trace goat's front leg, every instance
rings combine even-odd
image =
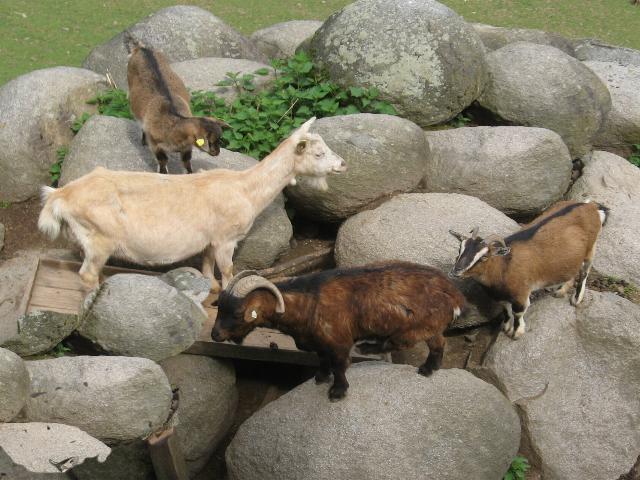
[[[168,157],[166,153],[162,148],[152,145],[152,150],[157,159],[158,165],[158,173],[164,174],[168,174],[168,170],[167,166],[168,162]]]
[[[233,265],[232,258],[235,247],[235,243],[229,243],[215,247],[215,260],[221,273],[222,281],[222,289],[225,289],[233,276]]]
[[[211,280],[211,291],[214,293],[218,293],[220,290],[220,286],[216,279],[214,274],[215,270],[215,262],[214,247],[210,244],[205,248],[203,255],[202,272],[205,277]]]
[[[331,369],[332,369],[334,376],[334,381],[329,390],[329,399],[332,401],[337,401],[345,397],[349,384],[346,378],[346,370],[350,363],[350,358],[349,354],[350,348],[345,349],[341,349],[330,352]]]
[[[524,318],[526,311],[530,305],[529,294],[523,300],[514,302],[513,304],[514,324],[514,328],[512,336],[514,340],[519,338],[523,336],[526,330],[526,326]]]
[[[327,383],[330,381],[331,371],[331,365],[330,358],[328,354],[324,352],[317,352],[319,358],[320,364],[317,372],[315,376],[315,384]]]
[[[505,310],[507,316],[502,325],[502,329],[505,334],[509,336],[512,336],[514,329],[514,318],[512,304],[511,302],[501,302]]]
[[[429,350],[428,356],[424,364],[419,367],[418,372],[424,376],[429,376],[436,370],[440,369],[442,362],[445,344],[446,344],[446,339],[441,333],[428,339],[427,343]]]
[[[181,152],[181,160],[183,164],[184,167],[189,174],[193,173],[191,163],[192,153],[191,146],[188,151],[185,151]]]
[[[83,282],[85,289],[89,291],[99,286],[99,276],[111,253],[108,249],[103,248],[99,245],[89,244],[84,250],[84,258],[79,274]]]

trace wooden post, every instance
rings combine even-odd
[[[176,436],[174,427],[169,428],[152,434],[147,440],[148,448],[153,465],[157,480],[189,480],[186,464]]]

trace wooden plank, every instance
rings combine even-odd
[[[55,311],[62,311],[66,312],[70,311],[78,313],[83,299],[86,294],[82,291],[62,289],[41,286],[37,286],[33,289],[29,305],[30,309],[35,309]]]
[[[148,448],[156,476],[158,480],[189,480],[188,472],[183,454],[178,443],[177,436],[173,427],[171,427],[160,432],[154,433],[147,439]]]
[[[21,303],[17,311],[20,316],[25,314],[28,310],[29,303],[32,295],[33,287],[34,282],[38,272],[39,264],[39,260],[37,257],[32,259],[29,269],[33,271],[33,276],[28,282],[25,287]]]

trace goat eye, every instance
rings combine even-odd
[[[317,153],[314,155],[318,158],[322,158],[324,156],[324,152],[320,152],[318,153]]]

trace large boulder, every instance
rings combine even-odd
[[[338,232],[335,249],[336,264],[340,267],[351,267],[384,260],[404,260],[430,266],[449,272],[459,251],[459,242],[447,232],[450,228],[464,234],[479,225],[481,235],[492,234],[505,235],[518,229],[517,223],[477,198],[458,194],[430,193],[416,193],[397,196],[374,210],[361,212],[344,222]],[[452,326],[458,328],[486,323],[501,311],[499,306],[491,302],[480,286],[471,280],[455,281],[470,302],[469,309]]]
[[[467,127],[463,128],[425,132],[432,153],[428,159],[423,189],[429,192],[460,193],[477,197],[506,214],[523,215],[539,212],[564,196],[569,186],[572,168],[572,162],[567,147],[556,133],[546,129],[523,127]]]
[[[522,41],[538,44],[551,46],[559,49],[572,56],[575,56],[575,51],[572,42],[566,38],[558,34],[541,30],[520,28],[508,28],[476,23],[472,23],[473,28],[480,37],[484,45],[488,51],[493,51],[503,47],[511,43]]]
[[[157,364],[147,359],[134,357],[78,356],[25,362],[31,378],[30,396],[21,414],[20,420],[31,422],[44,422],[55,421],[78,427],[93,436],[108,443],[144,438],[162,426],[169,417],[172,398],[171,388],[165,374]]]
[[[29,471],[23,465],[17,464],[0,446],[0,478],[14,480],[72,480],[66,473],[37,473]]]
[[[144,171],[153,172],[157,171],[157,162],[149,149],[141,144],[142,131],[135,122],[124,119],[102,116],[94,116],[84,125],[70,146],[70,151],[63,165],[60,183],[64,185],[92,171],[95,167],[100,166],[114,170]],[[234,255],[234,263],[237,271],[247,268],[259,269],[271,266],[276,259],[288,249],[293,230],[285,210],[283,196],[279,197],[259,215],[248,235],[238,246]],[[257,164],[256,160],[244,154],[223,149],[218,156],[212,157],[194,148],[192,164],[194,171],[222,168],[234,170],[244,170]],[[171,155],[169,163],[169,172],[175,174],[183,173],[184,169],[177,155]]]
[[[310,51],[336,82],[346,86],[355,85],[378,88],[384,99],[392,103],[400,115],[423,126],[441,123],[452,118],[475,100],[484,87],[486,72],[484,48],[474,29],[449,8],[433,0],[420,0],[409,2],[402,0],[358,0],[330,17],[316,33],[309,44]]]
[[[518,405],[528,448],[524,454],[541,469],[544,480],[581,480],[614,479],[632,465],[640,449],[640,338],[640,307],[614,294],[588,291],[583,303],[576,309],[565,299],[545,298],[533,303],[527,313],[528,333],[517,343],[501,334],[487,355],[485,366],[512,403]]]
[[[103,463],[110,453],[110,448],[103,443],[76,427],[57,423],[35,423],[0,423],[0,446],[16,465],[21,465],[31,472],[42,473],[59,473],[81,463],[88,458],[94,458]]]
[[[363,478],[410,480],[430,478],[446,480],[462,479],[491,480],[501,479],[518,450],[520,429],[518,417],[514,409],[497,389],[462,370],[440,370],[429,378],[420,376],[414,367],[376,362],[366,362],[349,368],[347,375],[351,386],[345,399],[335,404],[326,399],[326,385],[317,385],[310,380],[262,408],[241,426],[226,452],[227,469],[231,480],[299,480]]]
[[[16,78],[0,88],[0,201],[22,201],[37,195],[41,186],[50,183],[49,169],[56,160],[56,151],[71,141],[73,134],[70,128],[73,121],[78,115],[92,108],[85,102],[95,96],[100,89],[106,86],[102,76],[87,70],[70,67],[58,67],[34,71]]]
[[[592,71],[581,62],[554,47],[524,42],[515,42],[488,54],[489,78],[485,89],[479,99],[480,105],[508,122],[518,125],[547,128],[559,134],[567,145],[573,158],[585,154],[590,148],[592,138],[601,126],[611,107],[611,98],[605,85]]]
[[[192,91],[206,91],[215,93],[219,97],[224,98],[226,102],[230,103],[237,98],[238,92],[234,86],[217,86],[220,82],[226,79],[227,73],[252,74],[261,69],[266,69],[270,72],[266,75],[254,75],[253,82],[256,88],[252,92],[258,92],[269,87],[275,79],[274,70],[264,63],[244,59],[222,58],[208,57],[210,58],[199,58],[175,63],[171,65],[176,74],[182,79],[188,89]]]
[[[337,176],[328,178],[329,190],[321,191],[311,187],[301,180],[297,186],[287,188],[287,196],[296,210],[317,219],[335,222],[348,217],[362,210],[373,203],[396,193],[411,191],[418,185],[424,175],[426,161],[429,155],[429,147],[420,128],[408,120],[389,115],[357,114],[322,118],[313,124],[311,131],[320,134],[330,148],[345,159],[348,167],[346,172]]]
[[[23,361],[19,356],[12,352],[0,347],[0,422],[9,422],[15,418],[24,406],[28,399],[30,382],[29,378],[29,374]]]
[[[624,66],[618,63],[610,62],[587,61],[583,63],[592,70],[608,87],[612,101],[612,107],[594,141],[597,146],[622,147],[640,143],[640,94],[640,65],[630,65]]]
[[[187,60],[204,57],[216,57],[239,58],[261,61],[265,59],[251,42],[234,29],[206,10],[194,6],[178,5],[160,10],[147,17],[105,43],[93,49],[83,63],[83,67],[104,74],[108,72],[120,88],[127,89],[127,71],[128,53],[126,44],[130,36],[151,48],[159,50],[172,62]]]
[[[633,65],[640,66],[640,51],[628,48],[607,44],[595,39],[587,38],[585,39],[578,39],[573,42],[573,46],[576,53],[576,57],[580,60],[585,61],[596,61],[618,63],[625,65]]]
[[[640,170],[621,157],[607,152],[596,151],[583,158],[584,167],[581,176],[574,184],[568,194],[569,199],[580,201],[593,200],[611,208],[597,244],[593,267],[601,273],[626,280],[640,286],[640,245],[637,239],[640,234]]]
[[[79,320],[77,315],[50,311],[32,311],[20,317],[18,321],[18,334],[2,344],[2,347],[10,350],[22,356],[34,355],[49,351],[66,338],[79,326]]]
[[[193,344],[198,336],[207,317],[203,308],[178,290],[156,277],[138,274],[118,274],[109,278],[85,299],[81,313],[81,324],[77,331],[109,354],[143,357],[158,361],[183,352]]]
[[[179,388],[178,423],[176,430],[180,446],[192,476],[196,475],[204,466],[215,449],[226,434],[232,424],[238,400],[234,368],[231,363],[202,356],[188,355],[179,355],[160,362],[172,386]]]
[[[254,43],[260,52],[270,59],[284,59],[294,55],[298,46],[308,39],[322,26],[323,22],[312,20],[294,20],[276,24],[256,31],[250,36],[250,40]]]

